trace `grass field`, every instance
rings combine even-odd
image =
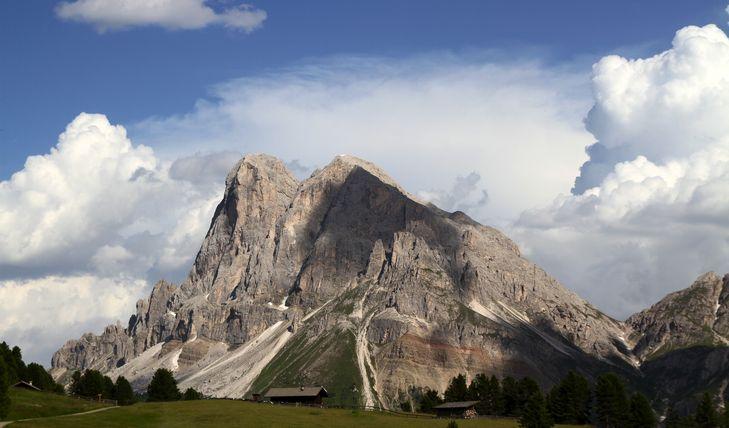
[[[52,393],[32,391],[20,389],[11,388],[10,392],[11,402],[10,413],[4,420],[14,420],[39,417],[44,417],[67,414],[78,413],[87,411],[102,407],[107,407],[108,405],[86,401]]]
[[[93,414],[46,419],[12,424],[18,427],[70,427],[74,428],[95,427],[270,427],[350,427],[375,428],[398,427],[426,428],[433,427],[445,428],[449,421],[441,419],[427,419],[396,416],[375,412],[329,409],[302,408],[226,400],[204,400],[197,401],[162,403],[140,403],[132,406],[116,408]],[[516,421],[507,419],[491,420],[458,420],[458,426],[467,428],[476,427],[511,428],[519,426]]]

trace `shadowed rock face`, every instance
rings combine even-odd
[[[604,315],[520,255],[518,247],[499,231],[475,222],[463,213],[447,213],[412,197],[376,166],[354,157],[341,156],[303,182],[298,182],[279,160],[265,155],[250,155],[240,161],[226,179],[226,191],[187,279],[179,287],[160,281],[148,300],[140,301],[126,328],[110,325],[100,337],[90,334],[69,342],[52,357],[53,374],[61,379],[74,369],[94,368],[130,379],[141,388],[158,366],[172,369],[184,387],[193,386],[209,395],[237,397],[275,385],[310,383],[325,385],[344,401],[353,395],[364,404],[389,406],[425,386],[443,391],[448,380],[457,373],[532,376],[547,387],[573,368],[591,376],[606,370],[618,371],[629,377],[639,376],[638,361],[632,351],[635,342],[638,356],[646,356],[664,343],[685,343],[685,339],[653,333],[672,323],[655,314],[641,313],[628,320],[633,329]],[[723,288],[717,292],[714,279],[708,277],[700,288],[710,303],[724,298]],[[716,332],[723,332],[728,323],[714,311]],[[685,328],[687,338],[696,331]]]

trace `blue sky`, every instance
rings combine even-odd
[[[729,73],[728,0],[674,1],[292,1],[158,0],[151,10],[146,0],[0,0],[0,320],[0,338],[21,345],[31,359],[47,364],[51,353],[68,339],[127,317],[159,278],[179,283],[185,278],[222,194],[224,176],[242,154],[261,151],[280,157],[300,179],[342,152],[362,157],[382,167],[412,195],[449,211],[462,210],[482,223],[498,227],[518,243],[524,255],[611,316],[623,318],[686,286],[705,271],[729,272]]]
[[[357,54],[397,57],[440,51],[464,52],[494,49],[516,55],[536,55],[554,61],[578,60],[591,61],[608,52],[626,52],[634,54],[667,46],[666,36],[687,23],[700,24],[725,21],[723,1],[552,1],[387,1],[261,1],[254,4],[269,13],[263,27],[249,34],[220,27],[211,27],[198,30],[171,30],[155,27],[134,28],[98,34],[89,24],[61,21],[54,12],[57,0],[3,0],[0,4],[0,178],[4,179],[21,168],[27,155],[47,152],[67,123],[81,111],[105,113],[116,122],[130,124],[152,116],[165,116],[190,110],[197,99],[204,97],[212,84],[286,67],[311,58]]]

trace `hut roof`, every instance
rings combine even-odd
[[[269,389],[264,396],[266,398],[289,397],[315,397],[320,395],[324,397],[328,397],[328,393],[325,388],[320,386],[316,387],[303,387],[271,388]]]
[[[41,391],[41,389],[33,385],[32,382],[19,381],[13,385],[16,388],[21,388],[39,391]]]
[[[471,407],[478,403],[478,401],[465,401],[461,402],[448,402],[434,407],[434,409],[466,409]]]

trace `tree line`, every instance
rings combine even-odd
[[[171,371],[164,369],[157,370],[147,388],[145,396],[137,396],[128,380],[121,376],[114,381],[109,377],[96,370],[88,369],[82,372],[77,370],[72,375],[68,391],[71,395],[94,398],[116,400],[119,405],[130,405],[141,399],[150,401],[195,400],[204,398],[201,393],[192,388],[188,388],[184,393],[180,393],[175,379]],[[26,364],[23,360],[21,349],[17,346],[11,347],[3,341],[0,345],[0,420],[6,417],[12,404],[9,392],[10,387],[20,381],[24,381],[30,383],[43,391],[62,394],[66,393],[64,386],[56,382],[42,365],[35,363]]]
[[[107,376],[96,370],[86,370],[82,373],[77,371],[73,374],[70,389],[71,394],[88,397],[98,397],[116,400],[121,405],[127,405],[132,404],[140,399],[144,399],[151,402],[156,401],[197,400],[204,398],[201,393],[192,388],[188,388],[184,393],[180,393],[172,371],[162,368],[156,371],[147,388],[145,396],[135,396],[132,386],[123,376],[119,376],[114,382]]]
[[[57,384],[42,365],[35,363],[26,364],[23,359],[21,350],[17,345],[12,348],[4,341],[0,345],[0,419],[4,418],[8,414],[11,404],[9,393],[10,386],[22,381],[30,383],[34,386],[44,391],[59,393],[64,393],[63,385]]]
[[[582,374],[571,371],[545,395],[534,379],[527,377],[518,380],[511,377],[506,377],[500,380],[494,376],[488,377],[484,374],[477,374],[469,384],[465,375],[460,374],[452,379],[441,398],[437,391],[429,390],[422,395],[420,402],[420,410],[424,412],[432,412],[434,407],[443,402],[466,401],[478,401],[475,407],[478,414],[519,418],[520,426],[527,428],[548,428],[556,424],[595,424],[600,427],[611,428],[651,428],[657,426],[657,418],[647,398],[639,392],[629,394],[622,379],[613,373],[607,373],[599,376],[593,386]]]

